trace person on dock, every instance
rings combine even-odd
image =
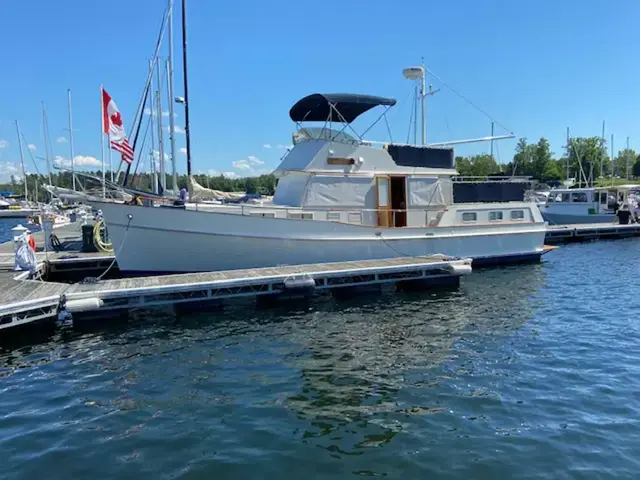
[[[630,223],[631,219],[631,212],[626,204],[624,204],[621,209],[617,211],[616,215],[618,219],[620,225],[626,225]]]

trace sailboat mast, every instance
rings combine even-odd
[[[152,92],[149,96],[150,125],[150,138],[151,142],[150,159],[150,168],[152,187],[152,193],[158,193],[158,187],[155,160],[156,156],[155,154],[155,150],[154,117],[156,113],[154,109],[154,96]],[[154,67],[153,59],[149,64],[150,71],[153,73]],[[153,89],[153,81],[150,85],[151,92]]]
[[[20,129],[19,127],[19,123],[17,120],[15,121],[16,127],[20,156],[21,161],[21,165],[24,183],[24,187],[25,201],[28,201],[28,192],[27,177],[24,164],[24,159],[22,142]]]
[[[158,88],[156,91],[157,124],[158,132],[158,154],[159,162],[160,186],[163,195],[166,188],[165,162],[164,160],[164,138],[162,127],[162,104],[161,99],[162,84],[161,75],[160,64],[159,60],[156,64],[157,70],[157,82]]]
[[[182,0],[182,32],[183,54],[183,71],[184,93],[185,117],[185,126],[187,166],[187,176],[190,177],[192,172],[191,161],[190,134],[189,109],[190,104],[188,94],[188,78],[187,74],[188,70],[187,65],[187,44],[186,0]]]
[[[75,192],[76,188],[76,180],[74,166],[74,144],[73,129],[72,118],[71,95],[71,91],[72,90],[68,89],[68,113],[69,133],[70,155],[72,178],[72,188]]]
[[[173,0],[169,0],[168,36],[169,38],[169,55],[167,63],[167,77],[168,87],[169,109],[169,133],[172,170],[172,188],[175,195],[178,191],[176,165],[175,137],[174,126],[175,119],[174,110],[174,77],[173,54],[174,47],[173,44]]]
[[[425,100],[426,96],[426,69],[424,63],[424,57],[423,59],[422,66],[423,72],[422,72],[421,95],[421,112],[422,134],[422,146],[426,145],[426,110],[425,112],[426,104]]]
[[[48,126],[47,126],[45,106],[44,102],[42,102],[42,120],[45,148],[45,155],[47,166],[48,177],[50,185],[53,185],[51,173],[51,169],[49,151],[50,150],[49,145]]]

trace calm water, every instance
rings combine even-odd
[[[446,294],[384,294],[341,303],[319,298],[307,307],[273,309],[237,308],[220,313],[200,313],[178,319],[168,314],[140,316],[118,326],[59,330],[35,345],[6,348],[0,354],[0,477],[4,479],[189,478],[244,479],[385,477],[487,479],[528,478],[638,478],[640,467],[640,341],[637,286],[640,240],[568,245],[548,255],[542,265],[480,271],[465,279],[459,291]]]

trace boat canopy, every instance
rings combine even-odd
[[[290,117],[294,122],[313,121],[320,121],[324,122],[329,120],[340,123],[351,123],[360,115],[373,108],[381,105],[390,107],[396,104],[395,99],[374,96],[355,94],[324,94],[316,93],[305,97],[298,101],[290,110]]]

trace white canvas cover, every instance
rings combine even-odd
[[[408,178],[409,206],[437,206],[446,205],[445,198],[438,178],[432,177],[412,177]]]
[[[367,195],[372,191],[373,185],[373,179],[368,177],[329,176],[317,175],[311,179],[308,187],[304,205],[306,207],[355,207],[366,208]]]
[[[304,196],[305,188],[309,179],[309,175],[285,175],[279,179],[276,191],[272,202],[277,205],[296,207],[300,207]]]

